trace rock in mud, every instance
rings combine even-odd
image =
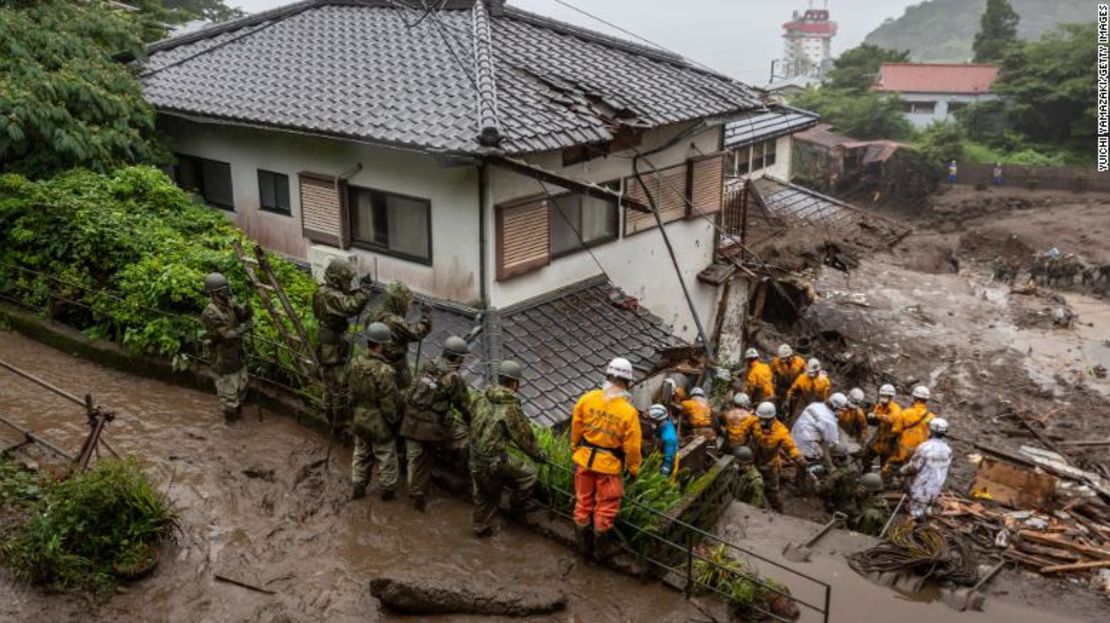
[[[471,576],[450,578],[443,576],[425,576],[405,575],[401,576],[385,576],[374,579],[370,582],[371,593],[393,611],[410,614],[469,614],[482,615],[525,616],[555,612],[566,608],[567,597],[561,590],[544,587],[536,587],[525,590],[516,589],[502,584],[495,585],[478,582]]]

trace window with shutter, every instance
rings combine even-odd
[[[550,263],[551,248],[550,235],[550,214],[547,199],[537,199],[522,203],[497,206],[496,212],[497,254],[497,280],[503,280],[538,269]]]
[[[724,158],[719,155],[707,158],[695,160],[690,163],[691,171],[690,177],[691,181],[690,197],[691,207],[691,218],[695,218],[700,214],[711,214],[720,211],[722,203]]]
[[[654,173],[642,172],[641,177],[657,206],[663,223],[667,223],[684,218],[687,212],[687,187],[688,179],[687,166],[683,164],[658,171]],[[626,208],[625,221],[625,236],[656,227],[655,215]],[[637,178],[633,176],[625,179],[625,194],[632,199],[650,207],[650,202]]]
[[[299,176],[303,235],[311,241],[339,247],[343,247],[344,222],[340,191],[336,187],[333,177],[303,172]]]

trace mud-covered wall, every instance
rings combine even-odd
[[[742,361],[742,351],[745,346],[742,342],[743,328],[747,315],[749,297],[754,290],[755,283],[741,276],[737,276],[732,281],[721,324],[721,330],[718,351],[718,359],[722,362],[738,363]]]

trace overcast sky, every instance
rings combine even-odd
[[[806,8],[807,0],[609,0],[566,0],[571,4],[685,56],[749,83],[762,84],[767,82],[771,60],[782,55],[781,25],[789,19],[794,8]],[[834,54],[854,46],[886,18],[900,16],[906,7],[922,0],[828,0],[832,19],[839,23],[839,33],[834,40]],[[511,5],[600,31],[628,38],[554,0],[507,0]],[[229,4],[251,12],[291,3],[292,0],[227,0]],[[823,0],[814,0],[814,5],[821,6]]]

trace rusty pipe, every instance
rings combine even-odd
[[[62,389],[2,359],[0,359],[0,366],[22,377],[39,385],[48,390],[81,406],[86,406],[86,400]]]
[[[27,429],[0,414],[0,422],[12,428],[24,436],[26,439],[39,444],[62,457],[72,462],[76,462],[76,458],[64,450],[60,448],[31,430]]]

